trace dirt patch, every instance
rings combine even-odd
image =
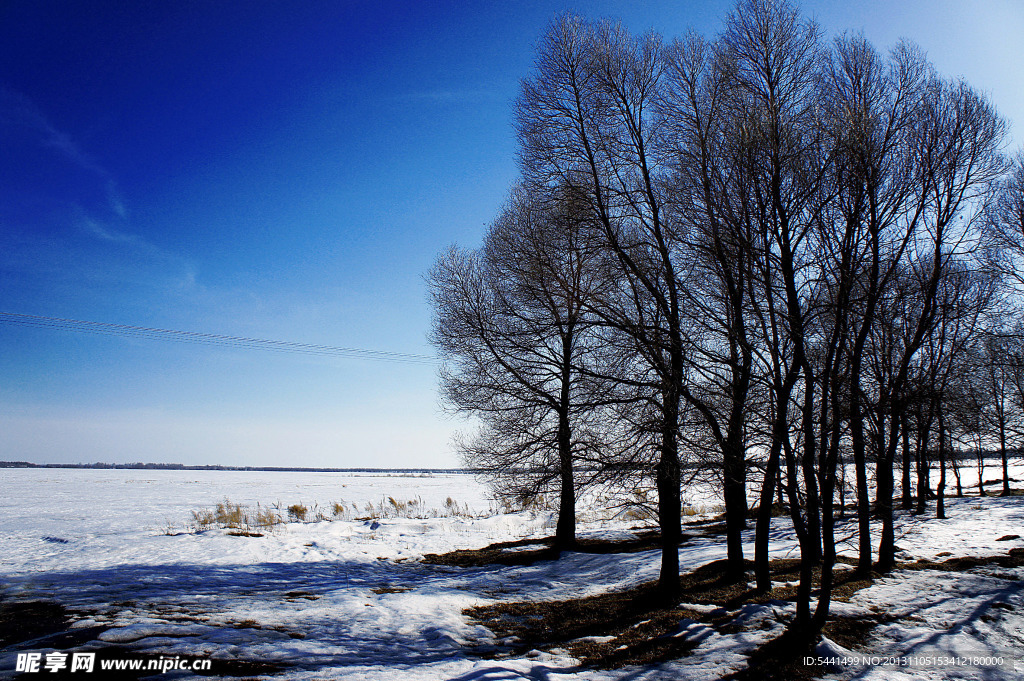
[[[495,543],[479,549],[462,549],[440,554],[426,554],[421,561],[425,563],[460,567],[479,567],[492,565],[515,566],[527,566],[541,561],[558,559],[561,551],[554,549],[554,537]],[[595,554],[628,553],[659,549],[661,545],[660,533],[656,531],[640,531],[631,538],[614,540],[585,538],[580,538],[570,550],[575,552]],[[684,543],[693,537],[683,534],[680,544]]]
[[[386,585],[370,589],[372,592],[378,595],[402,593],[411,591],[411,588],[402,586]]]
[[[284,600],[294,602],[301,599],[304,600],[317,600],[322,597],[311,592],[298,590],[299,591],[291,591],[284,594]]]

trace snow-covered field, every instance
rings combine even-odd
[[[546,512],[497,513],[486,489],[468,475],[397,476],[307,473],[35,469],[1,469],[0,474],[0,603],[52,599],[65,606],[76,620],[70,632],[20,643],[0,651],[0,677],[32,678],[48,674],[15,674],[18,652],[97,651],[114,646],[137,654],[206,656],[216,663],[255,662],[243,676],[278,679],[453,679],[483,681],[510,679],[714,679],[744,667],[747,653],[781,632],[790,604],[748,605],[735,612],[739,633],[724,633],[701,622],[684,620],[675,635],[700,642],[687,657],[659,665],[611,670],[581,669],[569,653],[535,651],[520,657],[489,659],[471,654],[469,646],[495,644],[492,632],[462,615],[466,607],[506,601],[567,599],[631,587],[658,577],[659,551],[611,554],[566,553],[561,559],[520,567],[459,568],[420,562],[424,555],[553,533],[553,518]],[[880,625],[856,653],[883,656],[922,654],[1002,655],[1003,666],[926,667],[850,666],[828,678],[948,678],[1015,679],[1024,674],[1024,569],[984,566],[962,573],[927,570],[897,571],[832,608],[837,615],[862,616],[887,610],[901,619]],[[948,499],[948,520],[900,515],[897,540],[901,560],[1004,554],[1024,541],[1004,537],[1024,533],[1024,497],[990,498]],[[461,516],[288,523],[258,537],[232,536],[222,529],[186,533],[192,513],[226,499],[249,506],[273,504],[328,508],[336,501],[362,508],[387,498],[412,499],[441,516],[449,496],[470,512]],[[721,536],[697,534],[679,548],[683,571],[725,557]],[[582,536],[624,536],[635,522],[608,519],[593,511],[583,514]],[[789,522],[776,518],[772,544],[776,557],[796,557],[795,542]],[[826,640],[818,650],[823,654],[849,653]],[[192,678],[187,671],[171,671],[158,678]],[[853,554],[851,541],[840,550]]]

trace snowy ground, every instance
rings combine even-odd
[[[52,598],[67,607],[76,621],[70,634],[28,641],[0,651],[0,677],[33,678],[14,673],[17,652],[125,649],[136,654],[189,655],[278,666],[273,674],[246,673],[246,678],[299,679],[453,679],[481,681],[512,679],[714,679],[745,666],[746,654],[781,631],[789,605],[744,606],[734,614],[744,630],[727,636],[698,621],[682,621],[676,635],[700,642],[688,657],[653,667],[582,671],[570,655],[536,651],[518,658],[486,659],[468,653],[467,646],[494,644],[492,632],[461,615],[464,608],[504,601],[565,599],[633,586],[658,577],[658,551],[614,554],[566,553],[561,559],[520,567],[455,568],[419,562],[422,555],[553,533],[549,513],[490,514],[485,517],[390,518],[287,524],[261,537],[232,537],[223,529],[184,533],[192,512],[227,498],[248,505],[275,503],[327,507],[339,500],[362,507],[388,497],[421,499],[424,507],[441,510],[449,496],[481,515],[493,506],[484,488],[468,476],[393,477],[303,473],[3,469],[0,478],[4,496],[0,501],[0,599],[8,603]],[[898,571],[832,608],[837,615],[862,616],[887,610],[901,619],[880,625],[856,652],[825,641],[819,649],[821,655],[920,655],[1003,655],[1003,666],[907,667],[849,665],[825,678],[938,678],[1017,679],[1024,671],[1024,569],[988,566],[961,573],[928,570]],[[1024,545],[1024,539],[999,540],[1024,531],[1024,497],[986,498],[949,499],[946,520],[900,515],[897,541],[903,561],[1000,554]],[[686,571],[725,556],[721,536],[696,536],[680,547],[680,563]],[[636,522],[603,519],[590,511],[580,534],[605,537],[621,536]],[[795,541],[788,523],[778,518],[772,541],[775,557],[796,557]],[[186,672],[168,672],[158,678],[193,678]],[[851,542],[840,549],[853,554]]]

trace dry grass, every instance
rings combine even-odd
[[[422,519],[444,517],[475,517],[466,504],[461,504],[449,496],[442,509],[427,507],[420,497],[403,501],[393,496],[383,497],[379,504],[368,502],[362,510],[357,504],[349,504],[343,500],[333,502],[326,507],[297,503],[285,506],[279,502],[270,506],[257,504],[255,509],[226,499],[210,508],[191,511],[191,522],[186,526],[187,531],[202,532],[215,527],[230,530],[230,536],[258,537],[284,523],[286,517],[289,522],[360,521],[384,518],[409,518]],[[162,533],[172,536],[177,533],[173,525],[169,523]]]
[[[734,610],[745,604],[795,599],[800,571],[799,559],[771,561],[773,580],[786,583],[764,593],[724,579],[725,561],[715,561],[680,576],[681,606],[664,601],[653,581],[632,589],[561,601],[501,603],[467,609],[464,614],[493,631],[500,645],[477,648],[478,655],[499,657],[519,655],[533,649],[566,651],[587,667],[607,668],[658,663],[687,655],[694,645],[675,636],[686,621],[700,621],[727,635],[743,631],[734,621]],[[802,658],[813,648],[814,639],[789,629],[767,642],[750,656],[749,667],[725,678],[735,681],[816,679],[829,670],[803,664]],[[502,543],[476,550],[429,556],[428,562],[459,566],[520,565],[554,556],[547,539]],[[896,617],[881,613],[863,617],[831,617],[822,633],[845,648],[858,649],[879,624],[895,621]],[[938,562],[924,560],[897,565],[897,569],[963,571],[982,566],[1024,567],[1024,548],[1013,548],[1005,555],[985,557],[960,557]],[[850,568],[856,561],[841,558],[834,572],[833,601],[848,601],[858,591],[872,585],[879,573],[861,574]],[[657,547],[657,533],[650,533],[627,542],[598,542],[601,552],[640,550]],[[701,613],[686,607],[687,603],[719,606],[719,610]],[[820,586],[820,568],[813,571],[813,588]]]
[[[626,591],[617,591],[579,599],[548,602],[501,603],[467,609],[464,614],[492,630],[501,645],[478,648],[478,654],[490,656],[518,655],[533,649],[563,649],[578,659],[584,667],[615,668],[627,665],[656,663],[684,656],[697,644],[679,638],[681,622],[700,621],[727,635],[741,631],[733,611],[745,604],[795,599],[800,570],[800,560],[774,560],[770,564],[774,581],[784,583],[765,593],[725,578],[726,561],[715,561],[680,576],[681,595],[677,603],[664,601],[654,581]],[[557,558],[552,538],[492,544],[487,547],[426,556],[424,562],[456,566],[521,565]],[[599,553],[628,552],[660,548],[660,537],[657,531],[644,531],[625,541],[581,540],[575,551]],[[857,591],[870,585],[876,575],[859,575],[845,565],[838,565],[833,573],[835,600],[847,600]],[[825,632],[839,640],[851,640],[879,622],[834,621]],[[791,675],[773,678],[809,678],[807,669],[786,666]],[[781,664],[778,653],[769,647],[765,660]],[[686,607],[689,603],[719,608],[710,612]],[[814,587],[818,586],[821,570],[814,570]],[[718,529],[702,522],[704,531]]]
[[[680,576],[681,606],[665,601],[653,581],[632,589],[565,601],[504,603],[467,609],[464,614],[491,629],[503,647],[478,650],[484,655],[516,655],[534,649],[564,649],[588,667],[615,668],[625,665],[658,663],[685,655],[697,644],[682,640],[676,635],[687,620],[704,622],[726,636],[741,631],[730,611],[748,603],[764,603],[795,598],[796,586],[783,586],[764,593],[749,589],[746,584],[731,582],[724,578],[725,561],[715,561]],[[845,589],[845,597],[871,583],[870,578],[853,578],[850,570],[836,571],[837,593]],[[799,574],[799,561],[772,561],[773,576],[780,579]],[[719,610],[701,612],[685,607],[687,603],[719,606]]]
[[[515,655],[537,648],[542,649],[563,648],[587,666],[614,668],[629,664],[643,664],[678,657],[688,652],[694,644],[663,636],[676,628],[684,618],[697,619],[701,616],[693,611],[675,607],[659,598],[657,590],[650,584],[631,590],[607,593],[587,598],[550,602],[503,603],[467,609],[464,614],[491,629],[499,640],[505,643],[506,650],[480,652]]]
[[[272,510],[257,504],[255,511],[241,504],[233,503],[227,497],[223,502],[219,502],[211,509],[204,509],[191,512],[192,518],[191,529],[196,532],[205,531],[213,527],[218,527],[230,530],[229,534],[233,536],[256,537],[264,536],[261,531],[270,531],[276,526],[283,522],[280,516]]]

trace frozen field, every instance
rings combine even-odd
[[[24,642],[0,652],[0,677],[14,677],[16,653],[115,649],[164,656],[193,655],[219,662],[251,663],[243,678],[294,679],[457,679],[464,681],[519,679],[715,679],[744,667],[747,653],[780,632],[791,604],[747,605],[733,613],[738,632],[684,619],[675,634],[697,644],[688,656],[660,665],[609,670],[580,669],[577,659],[558,649],[498,660],[472,654],[471,647],[497,644],[490,631],[461,614],[466,607],[506,601],[567,599],[635,586],[658,577],[659,551],[610,554],[564,553],[561,559],[519,567],[458,568],[419,562],[422,555],[553,533],[550,513],[497,513],[486,489],[469,476],[453,474],[422,477],[307,473],[36,469],[3,469],[0,523],[0,598],[7,602],[55,599],[70,611],[75,622],[69,633]],[[900,618],[879,626],[863,649],[875,655],[926,653],[1004,655],[1003,666],[908,670],[883,667],[849,668],[835,678],[946,678],[1017,679],[1024,671],[1024,569],[983,566],[966,572],[898,571],[833,608],[834,613],[859,617],[887,610]],[[1024,523],[1024,497],[976,499],[948,500],[948,520],[899,515],[900,560],[1001,555],[1023,545]],[[328,508],[335,502],[378,505],[388,497],[422,500],[423,508],[443,511],[449,496],[468,512],[460,516],[288,523],[261,537],[232,536],[224,529],[186,532],[192,513],[226,499],[249,506],[273,504]],[[679,550],[684,572],[725,556],[722,537],[697,531]],[[591,510],[580,527],[583,536],[612,538],[626,535],[636,521],[610,520]],[[795,541],[787,521],[775,519],[772,551],[776,557],[795,557]],[[820,653],[849,652],[826,640]],[[188,672],[170,672],[157,678],[192,678]],[[746,547],[752,557],[752,529]]]

